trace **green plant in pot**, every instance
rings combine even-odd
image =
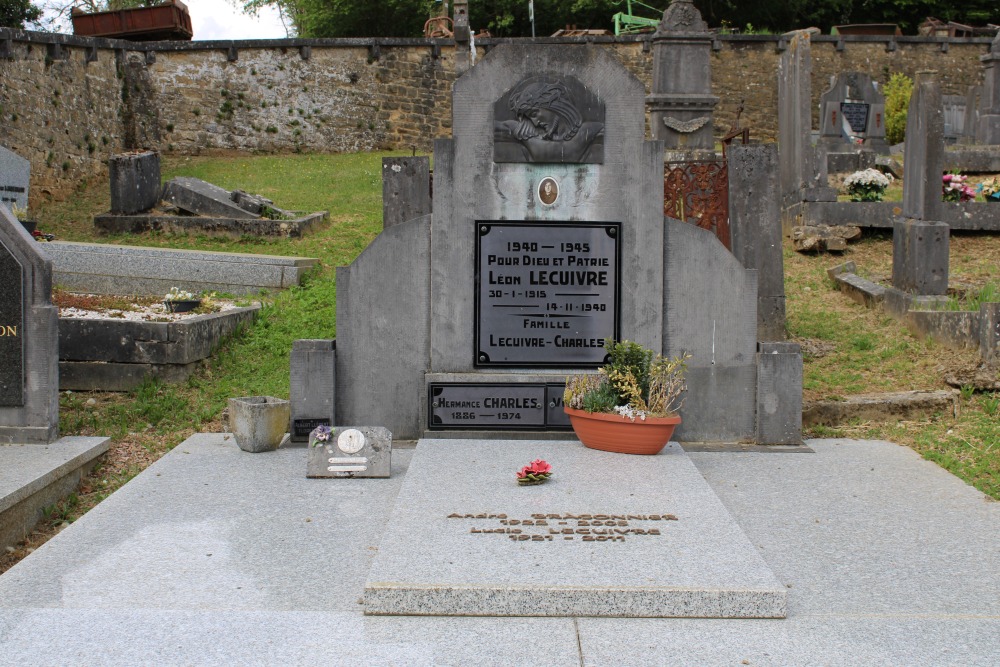
[[[598,374],[573,375],[568,377],[564,397],[564,408],[578,437],[587,447],[609,451],[638,454],[656,454],[667,444],[674,429],[681,421],[678,412],[682,405],[685,382],[686,362],[690,355],[668,358],[631,341],[614,341],[608,338],[605,342],[609,360]]]

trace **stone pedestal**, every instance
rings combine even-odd
[[[794,343],[763,343],[759,344],[757,358],[757,443],[773,445],[801,445],[803,370],[803,361],[799,345]]]
[[[980,58],[985,68],[980,110],[976,131],[976,143],[984,145],[1000,145],[1000,32],[991,44],[990,52]]]
[[[158,202],[160,195],[160,155],[153,151],[146,151],[112,156],[109,160],[109,171],[111,198],[111,213],[122,215],[129,215],[152,209]]]
[[[316,426],[323,425],[331,426],[335,424],[335,377],[336,345],[334,340],[301,339],[293,342],[290,365],[291,438],[292,442],[306,442],[310,433]]]
[[[893,259],[892,282],[897,289],[919,295],[942,295],[946,293],[948,285],[949,259],[949,227],[946,223],[915,220],[897,220],[893,227]]]

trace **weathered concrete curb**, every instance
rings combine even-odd
[[[124,288],[132,294],[163,295],[174,285],[192,291],[216,291],[239,295],[257,294],[262,290],[281,289],[301,284],[304,275],[318,263],[318,259],[312,258],[184,250],[74,242],[54,242],[46,244],[45,250],[52,259],[54,268],[54,282],[65,289],[105,294],[121,294]]]
[[[848,396],[844,401],[807,401],[803,407],[803,427],[824,426],[840,426],[852,421],[864,422],[869,421],[880,422],[922,419],[930,417],[936,414],[949,413],[957,418],[959,411],[959,392],[954,390],[939,390],[937,391],[919,391]]]
[[[139,322],[109,319],[85,319],[63,318],[59,319],[59,385],[61,390],[87,390],[126,391],[138,386],[147,375],[157,377],[167,382],[183,381],[195,370],[197,362],[208,357],[222,339],[254,320],[260,308],[259,304],[253,306],[204,315],[176,322]]]
[[[870,308],[879,307],[903,323],[919,339],[931,338],[951,348],[978,348],[984,361],[993,361],[1000,353],[1000,303],[982,303],[978,311],[941,310],[948,297],[913,295],[891,287],[887,288],[857,276],[853,261],[829,269],[828,274],[842,292],[858,303]]]
[[[902,214],[902,202],[804,202],[788,206],[783,212],[784,229],[787,236],[793,227],[805,225],[821,225],[836,226],[849,225],[867,228],[892,229],[894,219]],[[953,230],[975,230],[1000,231],[1000,205],[986,202],[942,203],[940,221],[946,223]]]
[[[275,220],[263,218],[240,219],[224,217],[183,216],[161,215],[115,215],[108,213],[94,216],[95,227],[102,233],[141,233],[155,231],[168,233],[191,234],[237,238],[245,235],[258,236],[272,236],[298,238],[310,231],[317,229],[328,220],[328,212],[320,211],[289,220]]]
[[[43,515],[42,509],[64,498],[77,488],[81,480],[109,448],[109,438],[69,436],[47,445],[35,444],[16,444],[0,445],[0,548],[14,545],[28,535]]]

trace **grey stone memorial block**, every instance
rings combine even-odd
[[[991,45],[989,54],[979,57],[984,67],[982,93],[980,103],[980,112],[976,128],[976,143],[984,145],[1000,145],[1000,33],[998,33]]]
[[[329,439],[325,441],[310,441],[307,465],[307,478],[388,478],[390,474],[392,433],[384,427],[352,426],[340,426],[331,430]]]
[[[943,295],[947,292],[949,269],[949,228],[946,223],[915,220],[896,220],[893,227],[893,252],[892,283],[897,289],[919,295]]]
[[[604,160],[605,104],[575,77],[563,75],[542,75],[524,78],[496,101],[493,108],[494,128],[494,161],[500,163],[578,163],[601,164]]]
[[[666,10],[653,38],[653,60],[652,93],[646,99],[650,109],[651,124],[654,138],[662,140],[667,149],[689,149],[714,150],[713,123],[713,111],[719,98],[711,94],[711,53],[712,35],[698,10],[690,0],[673,0]]]
[[[944,164],[944,132],[942,99],[939,84],[935,81],[933,72],[923,71],[917,73],[908,110],[904,159],[903,217],[911,219],[936,221],[941,219],[941,189]]]
[[[26,210],[28,206],[30,175],[30,161],[0,145],[0,203],[6,204],[8,209],[13,209],[14,206]]]
[[[187,212],[198,215],[215,216],[239,219],[256,219],[257,215],[240,207],[233,202],[229,191],[197,178],[189,177],[176,177],[165,185],[162,199]]]
[[[153,150],[112,156],[109,160],[109,172],[111,196],[111,213],[129,215],[149,210],[156,206],[160,195],[160,155]]]
[[[980,305],[980,322],[979,336],[981,357],[987,364],[995,367],[1000,357],[1000,303],[988,303]]]
[[[758,444],[791,445],[801,445],[803,370],[803,360],[798,343],[760,343],[757,358],[757,433],[756,440]]]
[[[58,314],[51,302],[52,264],[38,244],[4,206],[0,206],[0,328],[3,334],[0,340],[0,443],[50,443],[58,438]]]
[[[746,269],[757,269],[758,287],[758,340],[779,341],[785,338],[785,302],[779,186],[777,180],[778,160],[777,147],[773,144],[757,145],[733,145],[728,150],[729,176],[729,207],[732,251]]]
[[[832,85],[821,97],[820,141],[829,149],[842,145],[849,149],[851,138],[863,140],[864,146],[888,155],[888,146],[885,141],[884,108],[884,96],[880,93],[869,75],[858,72],[841,72],[833,81]]]
[[[430,162],[427,156],[382,158],[383,200],[383,228],[387,228],[399,223],[431,214],[430,183]]]
[[[975,144],[980,111],[979,112],[980,101],[982,94],[982,86],[976,85],[968,87],[966,97],[962,130],[962,135],[959,140],[962,144]]]
[[[293,342],[290,364],[291,440],[295,442],[305,442],[314,428],[320,425],[332,426],[336,423],[335,414],[335,380],[336,344],[334,340],[301,339]]]

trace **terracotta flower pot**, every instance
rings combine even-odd
[[[586,447],[606,451],[631,454],[654,455],[660,452],[670,440],[676,426],[682,422],[680,416],[664,417],[647,417],[644,421],[637,418],[634,422],[625,417],[615,414],[595,413],[564,407],[577,436]]]

